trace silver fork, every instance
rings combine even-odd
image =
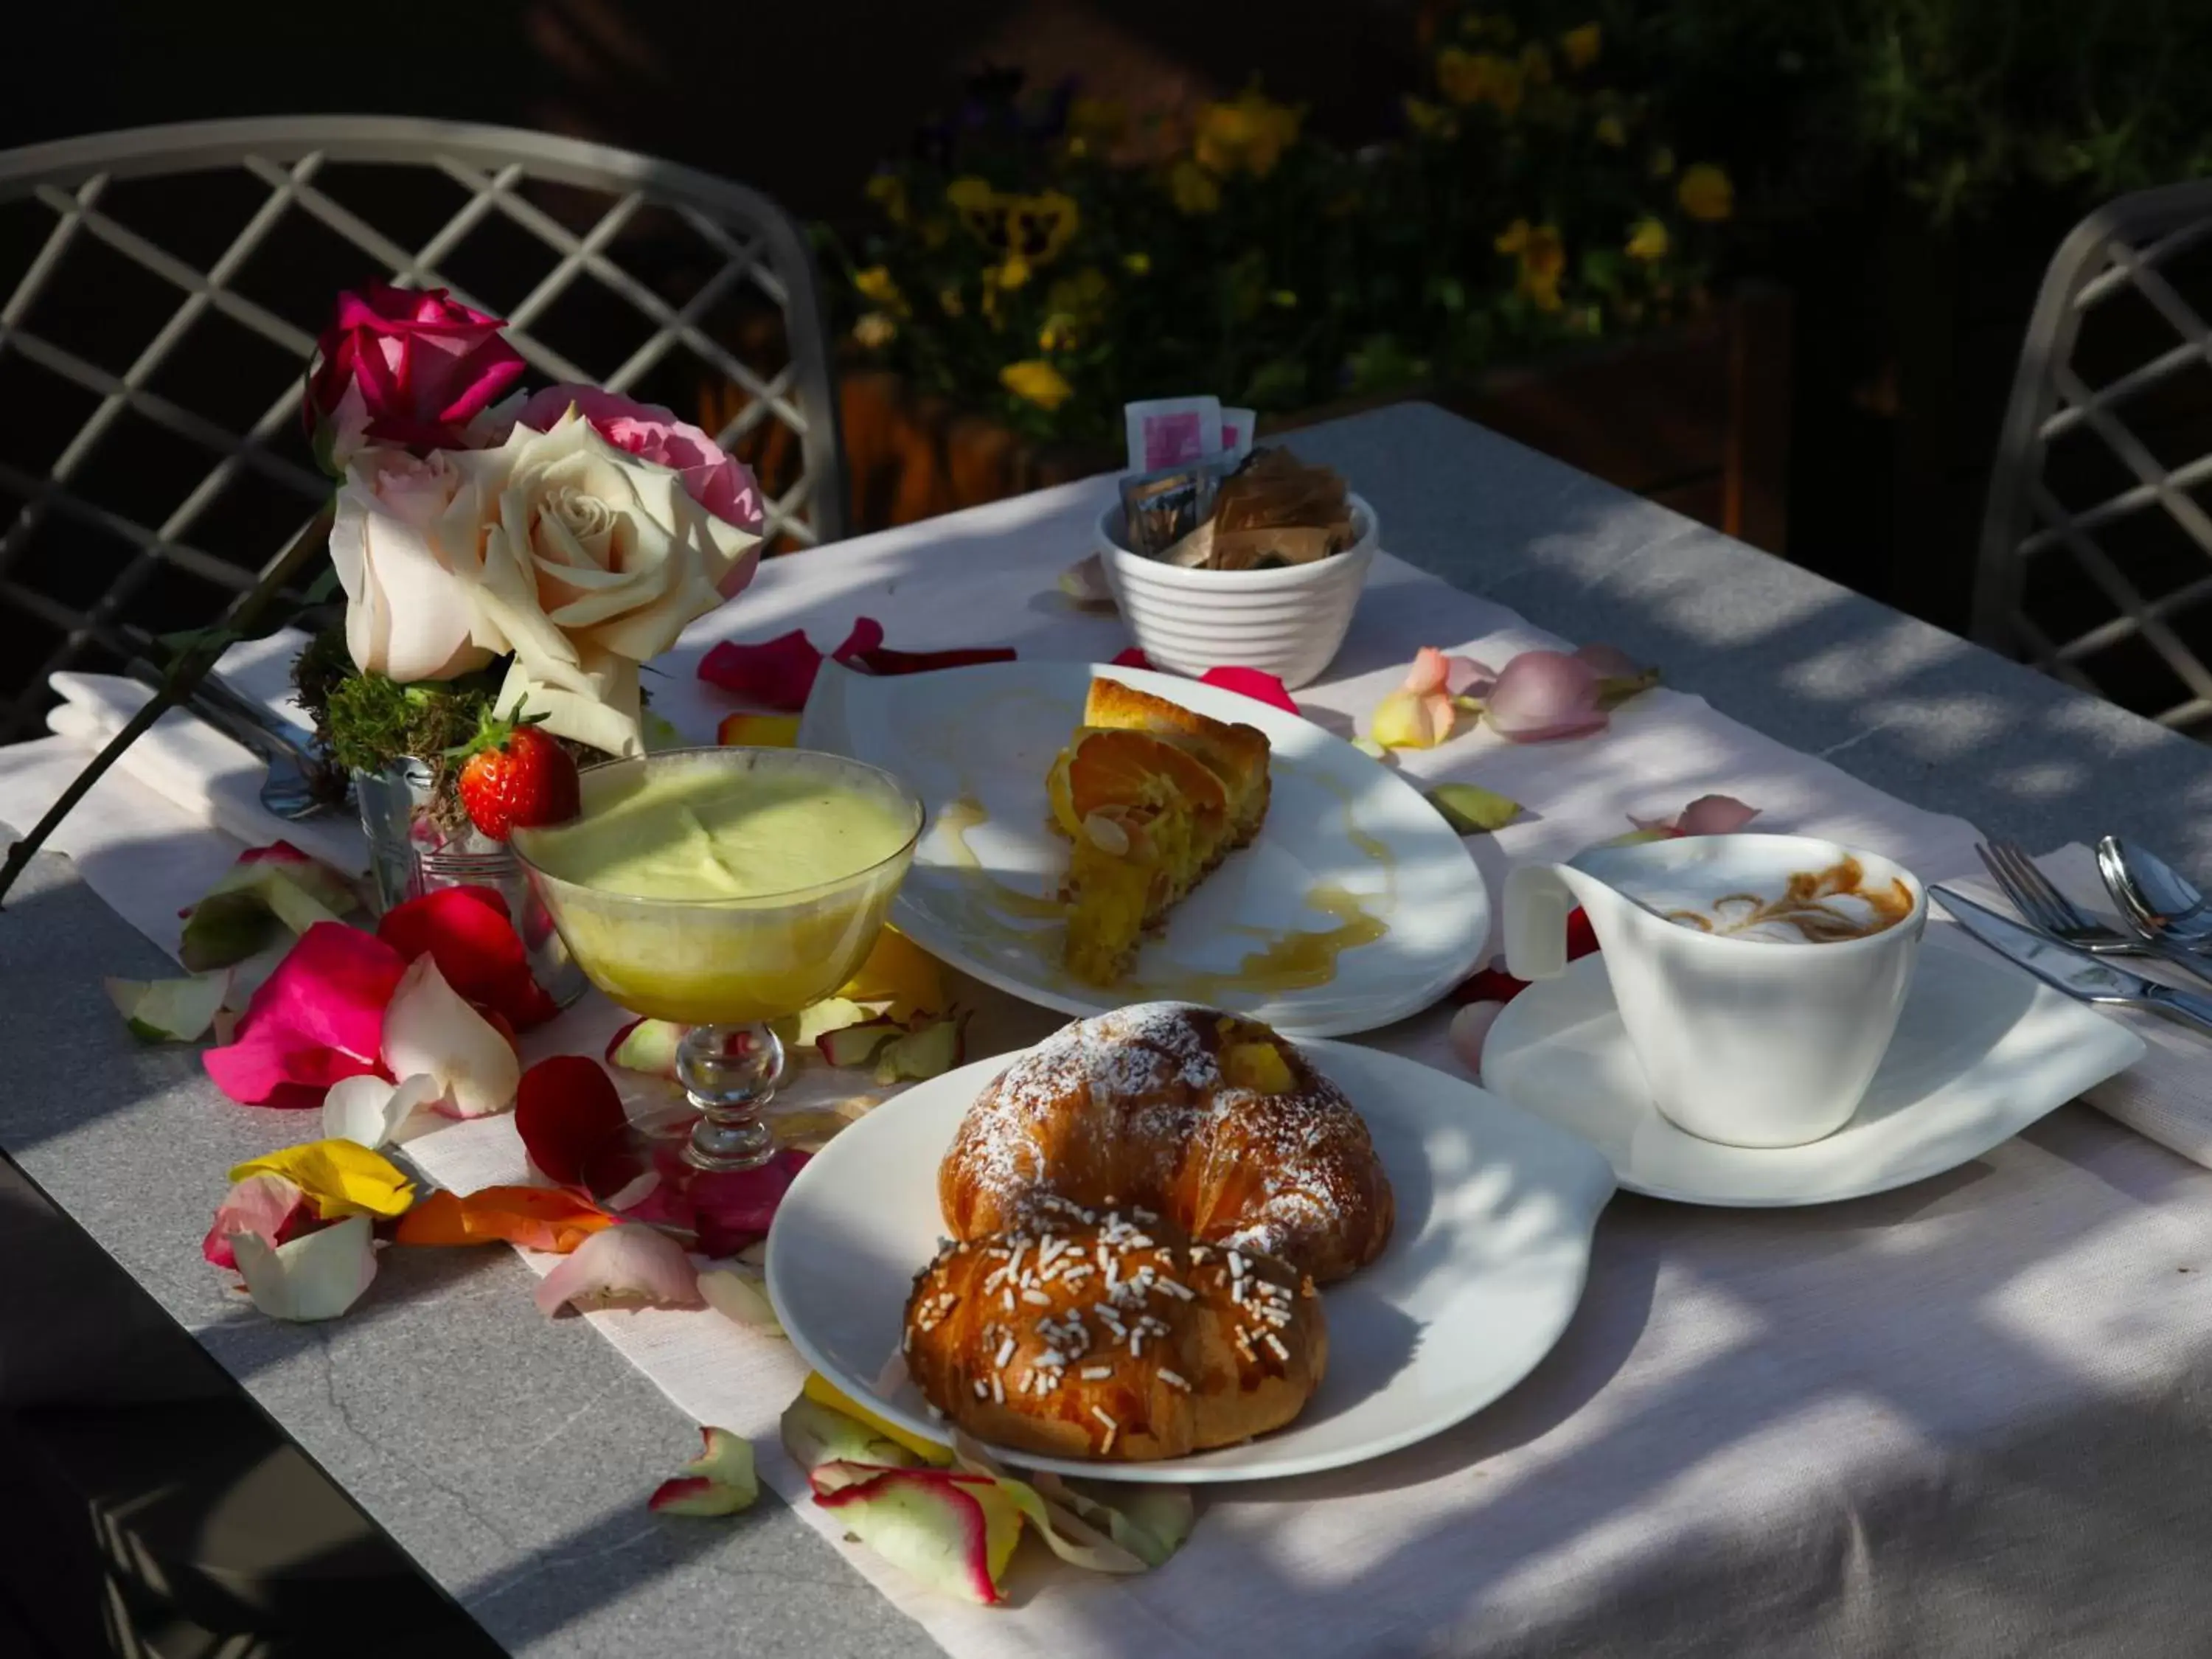
[[[2171,963],[2211,985],[2212,976],[2181,951],[2108,926],[2079,907],[2057,889],[2018,843],[1995,838],[1975,848],[1993,880],[2030,925],[2056,940],[2095,955],[2147,957]]]

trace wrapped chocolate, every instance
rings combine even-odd
[[[1188,462],[1122,479],[1121,489],[1130,550],[1149,556],[1160,557],[1208,520],[1213,512],[1219,469]]]
[[[1256,450],[1213,490],[1209,515],[1159,552],[1146,548],[1136,549],[1179,566],[1226,570],[1261,569],[1310,562],[1343,550],[1356,539],[1345,481],[1332,468],[1303,464],[1284,449],[1267,448]]]

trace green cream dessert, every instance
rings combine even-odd
[[[532,833],[527,856],[548,874],[599,891],[640,898],[706,902],[775,896],[848,878],[895,854],[909,837],[912,825],[890,803],[810,773],[746,770],[713,765],[670,765],[610,780],[595,792],[587,775],[581,817],[568,825]]]

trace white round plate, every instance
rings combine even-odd
[[[1583,957],[1560,978],[1532,985],[1507,1006],[1486,1038],[1481,1071],[1486,1087],[1580,1137],[1607,1156],[1623,1188],[1657,1198],[1719,1206],[1793,1206],[1839,1201],[1899,1188],[1945,1172],[1988,1152],[2087,1088],[2125,1068],[2144,1052],[2141,1040],[2117,1023],[2016,971],[1960,950],[1937,945],[1930,928],[1894,1038],[1856,1114],[1837,1133],[1804,1146],[1747,1149],[1705,1140],[1676,1127],[1656,1111],[1618,1012],[1601,955]]]
[[[890,919],[925,949],[979,979],[1024,1000],[1075,1015],[1094,1015],[1137,1000],[1182,1000],[1235,1010],[1298,1036],[1340,1035],[1376,1028],[1422,1010],[1473,970],[1490,927],[1490,904],[1483,879],[1462,841],[1408,782],[1317,725],[1240,695],[1167,674],[1071,663],[1014,662],[876,678],[824,664],[803,720],[799,742],[870,762],[900,775],[925,800],[929,823]],[[1271,809],[1255,843],[1231,855],[1172,913],[1164,935],[1146,944],[1125,981],[1105,989],[1073,979],[1060,964],[1063,928],[1048,899],[1065,876],[1068,844],[1048,827],[1046,776],[1078,726],[1093,673],[1118,679],[1212,718],[1256,726],[1271,742]],[[1296,933],[1326,933],[1340,924],[1308,901],[1334,890],[1389,929],[1379,939],[1341,950],[1326,981],[1301,987],[1243,971],[1248,957]]]
[[[1594,1223],[1614,1187],[1606,1163],[1580,1141],[1473,1086],[1404,1058],[1351,1045],[1316,1041],[1300,1045],[1360,1109],[1393,1183],[1398,1208],[1395,1237],[1379,1261],[1322,1293],[1330,1341],[1327,1377],[1303,1414],[1286,1428],[1237,1446],[1152,1463],[1089,1462],[994,1449],[1005,1462],[1067,1474],[1134,1482],[1217,1482],[1291,1476],[1365,1461],[1440,1432],[1498,1398],[1532,1370],[1562,1333],[1582,1294]],[[915,1274],[935,1255],[944,1228],[937,1197],[937,1170],[971,1101],[1013,1058],[1002,1055],[921,1084],[851,1125],[806,1164],[778,1207],[769,1243],[766,1285],[780,1320],[801,1357],[846,1393],[917,1435],[945,1437],[909,1380],[886,1392],[878,1385],[900,1350],[904,1304]]]

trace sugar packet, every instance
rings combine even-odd
[[[1256,427],[1256,414],[1252,409],[1224,406],[1220,410],[1220,436],[1222,458],[1231,464],[1241,461],[1251,452]]]
[[[1223,411],[1217,398],[1207,396],[1152,400],[1125,404],[1128,471],[1148,474],[1164,468],[1214,457],[1223,449]]]
[[[1158,556],[1211,519],[1220,474],[1212,468],[1191,462],[1122,478],[1120,486],[1129,550],[1147,556]]]

